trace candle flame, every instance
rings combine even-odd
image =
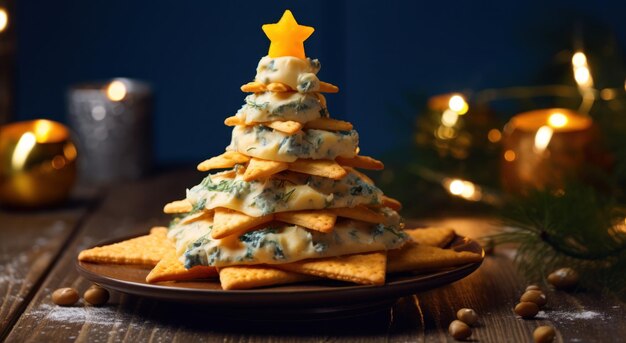
[[[547,126],[543,126],[538,129],[536,134],[534,143],[536,152],[540,153],[544,151],[548,146],[551,140],[553,134],[553,130],[551,127]]]
[[[548,117],[548,125],[554,128],[561,128],[565,126],[566,126],[569,121],[569,118],[564,114],[559,112],[555,112]]]
[[[12,166],[14,170],[18,170],[22,169],[30,153],[35,145],[37,141],[35,135],[31,132],[25,132],[19,139],[13,152],[12,159]]]
[[[0,8],[0,33],[4,31],[8,26],[9,20],[7,10],[1,7]]]
[[[111,82],[107,88],[106,92],[109,99],[116,102],[123,100],[126,97],[127,93],[126,85],[122,82],[117,80]]]
[[[38,143],[43,143],[47,141],[51,133],[52,129],[52,124],[50,121],[46,120],[37,120],[34,125],[34,134]]]

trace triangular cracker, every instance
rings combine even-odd
[[[220,268],[219,272],[220,282],[223,290],[246,289],[284,284],[307,281],[315,279],[309,276],[276,269],[260,265],[253,266],[232,266]]]
[[[288,163],[275,161],[252,158],[249,162],[244,173],[243,178],[244,181],[250,181],[259,179],[263,179],[287,169]]]
[[[233,234],[241,234],[259,225],[269,222],[273,219],[273,215],[268,215],[260,217],[254,217],[232,210],[224,208],[216,208],[215,211],[213,226],[211,233],[212,238],[216,239],[220,239]]]
[[[314,230],[326,233],[331,232],[334,226],[336,219],[336,215],[329,211],[321,210],[307,210],[301,211],[280,212],[275,214],[275,220],[297,225]]]
[[[319,92],[328,93],[335,93],[339,92],[339,88],[336,86],[326,82],[320,81],[320,83]]]
[[[293,91],[290,86],[287,85],[283,83],[277,82],[272,82],[274,83],[270,83],[266,86],[268,91],[275,92],[286,92]]]
[[[245,123],[245,121],[240,118],[236,116],[232,116],[225,119],[224,124],[228,126],[247,125],[251,126],[258,125],[263,125],[271,128],[277,131],[289,134],[294,134],[302,129],[303,125],[301,123],[294,121],[281,121],[263,122],[259,122]]]
[[[150,272],[146,278],[146,282],[151,283],[167,281],[175,281],[212,278],[218,275],[217,271],[215,267],[203,266],[195,266],[187,270],[177,256],[174,245],[171,243],[171,248]]]
[[[383,195],[382,198],[382,204],[385,206],[397,211],[401,210],[402,206],[402,204],[397,200],[393,198]]]
[[[259,82],[253,81],[241,86],[241,90],[244,92],[250,92],[255,93],[264,92],[268,89],[267,88],[265,84]]]
[[[385,283],[385,276],[386,256],[386,252],[374,252],[372,253],[360,254],[319,259],[314,259],[285,264],[275,265],[278,268],[294,272],[361,284],[369,284],[380,285]]]
[[[449,244],[455,236],[455,230],[448,228],[418,228],[414,229],[410,229],[404,230],[412,239],[415,243],[431,246],[438,247],[442,248]]]
[[[294,121],[275,121],[271,122],[263,123],[263,125],[267,126],[277,131],[279,131],[287,134],[292,135],[296,133],[301,130],[303,126],[301,123]]]
[[[131,264],[146,265],[156,265],[163,257],[171,246],[171,242],[167,237],[167,228],[160,227],[151,229],[150,234],[109,245],[94,248],[81,251],[78,257],[79,261],[101,263]]]
[[[194,222],[198,220],[206,220],[212,222],[213,214],[214,210],[208,210],[204,209],[206,210],[201,210],[193,214],[191,214],[185,217],[180,220],[180,224],[184,225],[187,224]]]
[[[352,158],[337,157],[336,162],[343,166],[347,166],[365,169],[374,170],[384,170],[384,164],[380,161],[368,156],[358,155]]]
[[[197,166],[198,171],[208,171],[214,169],[230,168],[238,164],[242,164],[249,161],[250,157],[234,151],[227,151],[222,154],[209,159],[204,161]]]
[[[191,203],[186,199],[182,199],[184,200],[179,200],[173,201],[169,203],[164,206],[163,212],[167,214],[174,214],[187,213],[191,211],[192,211],[193,207]]]
[[[482,259],[482,255],[465,251],[458,252],[451,249],[445,249],[412,243],[408,243],[403,248],[395,250],[390,250],[388,253],[387,272],[391,273],[398,272],[419,272],[452,267],[469,263],[480,262]]]
[[[321,117],[310,121],[305,124],[305,129],[315,129],[331,131],[349,131],[353,129],[353,125],[350,122],[325,117]]]
[[[242,125],[246,125],[244,121],[240,118],[236,116],[230,116],[232,117],[228,117],[224,120],[224,124],[227,126],[233,126]]]
[[[331,209],[337,216],[347,218],[354,219],[371,223],[383,223],[387,220],[384,214],[377,212],[363,205],[358,205],[352,208],[337,208]]]
[[[334,161],[330,160],[321,160],[303,159],[299,159],[295,161],[290,163],[288,169],[293,171],[311,175],[321,176],[333,179],[341,179],[347,175],[347,171]]]

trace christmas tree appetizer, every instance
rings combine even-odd
[[[243,106],[234,116],[226,118],[225,124],[232,127],[232,138],[224,153],[200,163],[197,170],[211,173],[199,184],[188,190],[186,198],[165,205],[165,212],[176,215],[169,229],[155,228],[150,235],[136,238],[132,246],[127,241],[116,244],[118,249],[147,251],[142,240],[159,240],[163,242],[148,262],[156,265],[146,279],[153,282],[214,277],[219,274],[222,289],[242,289],[326,278],[362,284],[384,284],[386,273],[436,267],[443,267],[481,260],[479,255],[414,244],[405,231],[399,214],[400,203],[388,197],[357,169],[383,170],[382,162],[359,154],[358,135],[350,123],[330,118],[323,93],[337,93],[339,88],[318,79],[319,61],[305,57],[304,42],[315,30],[297,23],[290,11],[286,11],[278,23],[262,26],[271,42],[268,55],[260,59],[254,81],[241,87],[248,95]],[[121,262],[102,258],[113,245],[83,251],[79,257],[82,261]],[[448,242],[455,235],[452,230],[420,231],[416,237],[433,237],[437,246]]]

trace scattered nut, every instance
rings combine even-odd
[[[109,299],[109,292],[105,289],[97,285],[93,285],[85,291],[83,297],[86,302],[92,305],[98,306],[106,303]]]
[[[554,329],[552,327],[548,326],[539,326],[534,330],[533,334],[533,338],[535,343],[548,343],[553,342],[554,339],[556,334]]]
[[[516,305],[514,310],[516,314],[520,316],[525,319],[529,319],[535,317],[539,311],[539,308],[537,304],[533,302],[520,302],[520,303]]]
[[[58,305],[63,306],[70,306],[76,303],[79,299],[79,295],[77,291],[73,288],[60,288],[54,291],[51,297],[53,302]]]
[[[522,295],[520,299],[520,302],[532,302],[536,304],[540,307],[544,306],[547,302],[546,296],[543,292],[536,290],[529,290]]]
[[[459,320],[470,326],[474,325],[478,320],[478,314],[472,309],[467,308],[463,308],[459,310],[458,310],[456,315],[458,320]]]
[[[579,278],[578,273],[574,270],[570,268],[561,268],[549,274],[547,279],[549,283],[553,285],[556,289],[568,289],[573,287],[577,285]]]
[[[450,335],[457,340],[464,340],[471,336],[472,332],[470,327],[465,323],[459,320],[455,320],[450,323],[449,330]]]
[[[532,285],[527,286],[525,290],[526,291],[532,290],[536,290],[541,291],[541,288],[537,285],[532,284]]]

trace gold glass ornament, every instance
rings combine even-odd
[[[74,143],[70,140],[69,130],[62,124],[48,120],[41,119],[31,121],[19,122],[6,125],[0,127],[0,205],[31,208],[58,204],[67,198],[76,179],[76,161],[77,153]]]

